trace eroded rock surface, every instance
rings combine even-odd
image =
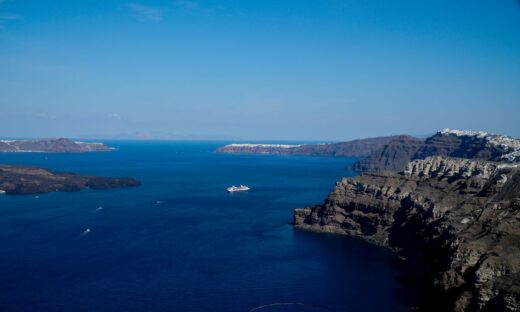
[[[298,228],[357,236],[379,245],[385,246],[395,250],[413,263],[427,285],[431,286],[431,293],[423,294],[427,300],[420,308],[424,310],[484,311],[520,311],[520,165],[477,160],[443,157],[429,157],[408,164],[403,172],[366,173],[354,178],[345,178],[338,182],[323,204],[295,210],[294,224]]]

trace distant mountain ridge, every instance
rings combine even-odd
[[[70,139],[62,138],[58,138],[56,139],[44,139],[22,140],[0,140],[0,152],[49,152],[53,153],[60,152],[68,153],[89,152],[110,151],[114,149],[107,146],[102,143],[74,141]]]
[[[369,138],[337,143],[319,144],[301,144],[297,145],[281,144],[231,144],[218,148],[216,152],[229,153],[318,156],[343,157],[357,157],[362,158],[353,165],[354,170],[361,172],[402,171],[411,160],[422,159],[432,156],[442,156],[505,162],[515,162],[520,161],[520,140],[509,136],[493,134],[481,131],[469,131],[444,129],[425,139],[418,138],[408,135],[401,135]]]
[[[392,141],[397,140],[404,140],[413,138],[407,135],[397,135],[395,136],[390,136],[359,139],[345,142],[321,144],[301,144],[297,145],[279,144],[230,144],[219,148],[215,151],[223,153],[238,153],[261,154],[284,155],[319,156],[344,157],[364,157],[369,155],[381,148]]]

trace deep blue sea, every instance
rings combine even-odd
[[[133,177],[143,182],[142,187],[69,193],[59,192],[35,196],[0,196],[0,311],[300,311],[406,311],[413,291],[403,282],[403,266],[392,253],[352,238],[296,230],[290,225],[294,208],[321,202],[340,177],[353,175],[347,167],[355,160],[342,158],[216,154],[213,149],[225,143],[211,142],[107,142],[119,150],[107,153],[65,154],[0,154],[0,163],[15,163],[42,166],[55,170],[95,175]],[[247,184],[253,188],[247,193],[228,194],[224,189],[233,184]],[[293,303],[289,305],[273,305],[260,308],[275,303]]]

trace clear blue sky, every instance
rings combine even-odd
[[[193,0],[143,1],[96,0],[0,0],[0,137],[107,137],[138,132],[155,136],[210,138],[233,137],[248,139],[343,140],[362,137],[403,133],[426,134],[444,127],[485,130],[520,137],[520,3],[513,0],[388,1],[348,0],[241,0],[213,1]]]

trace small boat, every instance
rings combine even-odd
[[[6,191],[4,190],[0,190],[0,195],[6,194]]]
[[[251,188],[245,185],[235,186],[234,185],[232,186],[227,188],[226,190],[231,193],[232,192],[247,191]]]

